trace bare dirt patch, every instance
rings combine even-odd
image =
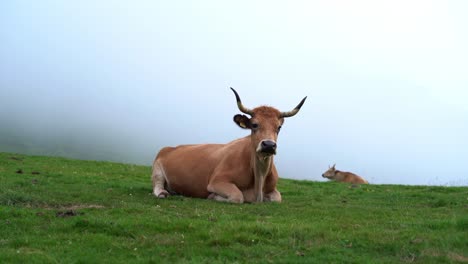
[[[468,257],[461,255],[460,255],[456,253],[450,252],[448,255],[449,258],[454,261],[468,263]]]
[[[74,211],[76,210],[68,210],[66,211],[60,211],[56,213],[56,217],[60,217],[64,218],[77,216],[82,215],[85,213]]]
[[[40,207],[47,210],[55,210],[72,211],[84,209],[101,209],[105,208],[105,206],[96,204],[76,204],[72,205],[67,205],[59,206],[61,205],[53,206],[48,205],[40,206]]]
[[[71,210],[88,209],[101,209],[106,208],[102,205],[90,204],[83,204],[79,205],[72,205],[64,207],[60,208],[62,209],[67,210]]]
[[[451,260],[454,261],[459,262],[468,263],[468,257],[453,252],[449,252],[446,256]],[[425,250],[424,252],[423,250],[423,255],[425,255],[435,257],[439,257],[444,255],[446,254],[441,253],[441,252],[429,250]]]

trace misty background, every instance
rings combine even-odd
[[[373,1],[369,0],[343,1],[20,1],[0,2],[0,151],[95,160],[105,160],[150,165],[160,147],[191,143],[224,143],[249,134],[232,123],[232,118],[238,111],[230,85],[238,91],[244,104],[251,108],[266,104],[284,111],[291,110],[305,96],[309,97],[297,116],[286,119],[278,141],[278,154],[275,161],[281,177],[323,181],[321,174],[334,162],[339,170],[352,171],[376,184],[468,185],[468,102],[468,1]]]

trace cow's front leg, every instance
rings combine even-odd
[[[281,194],[276,190],[273,191],[269,193],[264,193],[263,203],[264,202],[281,202]],[[243,191],[244,198],[244,202],[249,203],[253,203],[257,202],[254,189],[253,188]]]
[[[264,201],[277,202],[281,202],[282,200],[280,192],[275,189],[275,190],[269,193],[265,194],[264,199]]]
[[[242,193],[235,184],[229,183],[230,182],[213,181],[212,183],[211,181],[207,187],[207,190],[212,193],[211,195],[207,198],[212,199],[219,201],[237,203],[242,203],[244,202],[244,198]]]
[[[248,203],[252,203],[256,202],[256,198],[254,189],[252,188],[250,189],[244,190],[243,193],[244,198],[244,202]]]

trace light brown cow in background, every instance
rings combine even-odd
[[[235,95],[239,110],[252,117],[238,114],[234,116],[234,122],[240,127],[251,131],[250,135],[225,144],[213,144],[183,145],[176,147],[165,147],[158,154],[153,164],[152,180],[153,184],[153,194],[159,198],[165,198],[172,192],[186,196],[211,199],[236,203],[270,201],[281,202],[281,195],[276,188],[278,176],[273,160],[277,147],[277,137],[285,118],[293,116],[298,113],[306,98],[301,101],[293,110],[286,112],[281,112],[272,107],[262,106],[252,109],[248,109],[243,105],[237,92],[231,88]],[[215,126],[207,129],[215,129]]]
[[[329,169],[326,172],[322,174],[322,177],[326,178],[340,182],[345,182],[355,184],[369,184],[366,180],[359,176],[353,173],[340,171],[335,169],[335,163],[331,168],[329,165]]]

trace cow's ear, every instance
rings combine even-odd
[[[250,123],[250,118],[244,115],[236,114],[233,119],[236,124],[240,127],[244,129],[249,129],[251,128]]]

